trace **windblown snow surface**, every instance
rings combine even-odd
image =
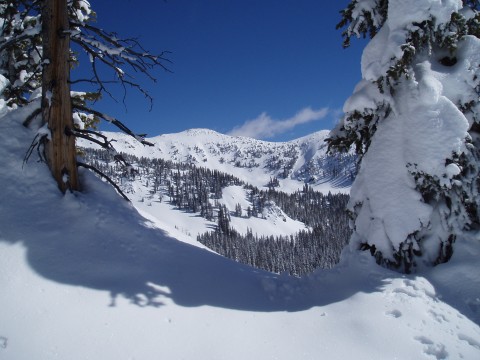
[[[319,271],[305,278],[297,278],[260,271],[224,258],[194,243],[181,241],[182,231],[174,228],[162,228],[170,219],[143,218],[132,205],[119,197],[111,187],[85,171],[81,173],[83,192],[63,195],[57,189],[45,165],[37,162],[35,153],[23,168],[22,161],[35,132],[21,127],[22,113],[6,113],[0,120],[0,265],[0,360],[100,359],[104,360],[133,359],[297,359],[480,359],[480,247],[473,239],[459,239],[452,261],[420,274],[406,276],[378,267],[369,254],[346,249],[338,266],[328,271]],[[168,214],[174,223],[175,211]]]

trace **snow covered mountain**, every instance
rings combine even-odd
[[[323,192],[348,192],[350,186],[355,175],[355,154],[328,155],[326,141],[329,131],[325,130],[288,142],[267,142],[245,137],[234,137],[226,135],[207,129],[192,129],[176,134],[168,134],[146,139],[155,145],[151,147],[142,145],[132,137],[121,133],[105,132],[106,137],[116,140],[112,143],[117,151],[136,155],[137,157],[156,158],[195,165],[231,174],[248,183],[261,188],[265,187],[272,178],[277,178],[279,182],[279,189],[286,192],[292,192],[302,188],[306,182],[316,190]],[[85,147],[97,147],[85,141],[80,141],[79,145]]]

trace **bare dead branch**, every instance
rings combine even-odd
[[[122,39],[118,38],[116,33],[106,31],[90,24],[74,20],[70,22],[71,28],[71,41],[76,44],[87,53],[91,60],[91,68],[94,76],[93,79],[86,81],[99,86],[99,91],[103,91],[116,101],[111,93],[106,87],[107,82],[100,77],[97,68],[97,62],[102,64],[111,69],[118,79],[116,82],[122,86],[124,92],[122,102],[126,108],[127,85],[141,92],[150,103],[150,111],[153,106],[153,99],[149,94],[134,78],[129,72],[124,69],[126,65],[130,71],[141,73],[155,83],[156,81],[155,77],[150,73],[154,68],[159,67],[168,72],[171,72],[166,65],[172,62],[166,57],[170,52],[163,52],[158,55],[153,55],[146,51],[136,38],[128,38]]]
[[[30,124],[37,116],[41,114],[42,110],[41,108],[37,108],[24,120],[23,125],[23,126],[28,128]]]
[[[45,146],[44,148],[44,146],[47,141],[47,136],[46,134],[40,135],[41,134],[36,134],[36,135],[32,141],[25,155],[23,160],[22,167],[23,168],[30,158],[31,155],[36,148],[39,157],[39,161],[42,162],[46,162]],[[41,150],[41,149],[43,145],[43,150]]]
[[[123,192],[120,188],[109,176],[105,174],[101,171],[93,166],[82,162],[77,161],[77,166],[79,167],[83,167],[90,170],[94,172],[103,178],[111,184],[116,190],[126,201],[130,202],[130,200]]]
[[[108,151],[112,151],[115,153],[117,152],[111,144],[112,140],[109,141],[108,138],[101,134],[97,132],[90,130],[73,129],[69,129],[68,134],[74,136],[78,138],[82,138],[96,144],[100,146],[104,149]],[[103,142],[98,139],[88,135],[88,134],[92,134],[98,137],[103,138]]]
[[[127,134],[133,137],[138,141],[144,145],[150,146],[154,146],[154,144],[149,142],[144,139],[144,135],[139,135],[135,134],[127,127],[123,123],[116,119],[96,110],[77,104],[73,104],[73,108],[77,110],[89,113],[97,116],[114,125],[122,131]]]

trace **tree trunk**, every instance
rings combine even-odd
[[[43,57],[44,59],[42,84],[42,110],[43,122],[48,124],[51,135],[46,145],[46,154],[48,165],[61,191],[72,190],[79,190],[79,186],[75,152],[75,138],[69,134],[73,126],[69,81],[69,57],[70,37],[67,32],[69,29],[67,0],[44,0],[44,6],[42,14]]]

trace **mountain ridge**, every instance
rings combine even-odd
[[[136,139],[126,134],[115,132],[103,132],[104,135],[113,140],[113,145],[117,152],[121,152],[139,157],[154,158],[160,158],[176,162],[192,164],[231,174],[259,188],[266,188],[273,177],[277,179],[280,190],[291,193],[303,187],[306,182],[317,191],[339,193],[348,193],[356,171],[356,157],[352,152],[344,154],[328,154],[325,140],[329,134],[329,130],[322,130],[300,138],[285,142],[272,142],[245,137],[232,136],[220,133],[213,130],[202,128],[196,128],[177,133],[159,135],[145,139],[154,145],[150,147],[141,145]],[[96,148],[99,146],[80,139],[79,147]]]

